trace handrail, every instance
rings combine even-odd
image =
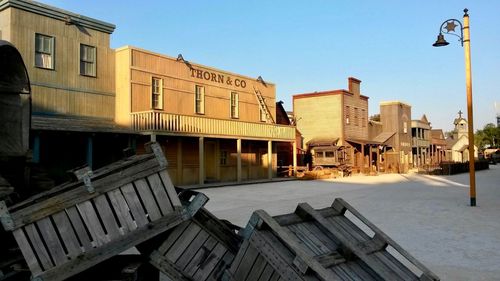
[[[208,135],[261,138],[274,139],[281,139],[291,141],[295,140],[295,126],[282,125],[221,119],[167,113],[160,111],[155,111],[154,110],[131,113],[132,128],[137,131],[151,131],[175,133],[181,134]]]

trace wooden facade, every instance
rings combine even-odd
[[[431,134],[431,128],[430,123],[427,118],[424,114],[420,120],[411,120],[412,141],[412,145],[413,167],[423,167],[426,165],[430,165],[431,155],[430,156]]]
[[[182,56],[174,58],[129,46],[116,49],[116,121],[119,125],[126,126],[161,143],[165,150],[174,160],[176,164],[171,170],[176,184],[185,185],[201,184],[222,181],[240,181],[275,177],[277,173],[277,142],[285,143],[291,146],[295,139],[295,128],[290,125],[276,124],[275,85],[269,82],[224,71],[186,61]]]
[[[334,145],[346,147],[348,151],[342,152],[342,161],[350,165],[360,168],[364,166],[365,160],[364,146],[369,143],[368,128],[368,97],[360,94],[360,80],[350,77],[348,80],[349,90],[339,90],[293,95],[293,106],[297,129],[302,135],[302,149],[307,149],[306,143],[319,139],[326,139],[335,140]]]
[[[33,92],[32,101],[34,114],[44,114],[99,118],[113,120],[114,116],[114,93],[115,89],[114,78],[114,51],[110,47],[110,35],[114,29],[114,25],[89,18],[39,3],[11,0],[1,2],[0,11],[0,27],[3,40],[9,41],[18,48],[26,64]],[[51,65],[44,67],[37,66],[35,61],[36,45],[35,39],[37,34],[52,38]],[[81,59],[80,52],[81,44],[95,47],[96,55],[96,71],[95,76],[80,75],[80,65]]]

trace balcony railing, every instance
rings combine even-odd
[[[192,116],[173,114],[156,111],[131,112],[132,126],[135,131],[149,131],[169,133],[173,133],[181,135],[197,135],[201,136],[205,135],[214,136],[274,139],[291,141],[295,140],[295,127],[291,126],[262,123],[244,122],[240,121],[219,119],[204,117]]]
[[[426,147],[430,146],[430,140],[423,139],[415,137],[412,137],[412,146],[415,147]]]

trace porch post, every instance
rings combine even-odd
[[[204,159],[204,137],[199,137],[199,184],[203,185],[204,183],[205,170]]]
[[[268,142],[267,163],[268,161],[268,179],[272,179],[273,173],[272,152],[272,142],[270,139]]]
[[[297,143],[295,140],[293,143],[293,156],[292,154],[293,160],[294,176],[296,176],[297,172]]]
[[[241,139],[237,139],[237,182],[241,182],[242,180],[242,163],[241,159],[242,145],[242,141]]]
[[[362,144],[361,147],[361,153],[362,155],[361,160],[360,173],[364,173],[364,169],[365,155],[365,149],[364,151],[365,144]]]

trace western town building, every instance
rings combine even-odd
[[[453,135],[446,140],[447,144],[446,156],[448,160],[455,162],[467,162],[469,158],[469,148],[468,127],[468,123],[466,119],[462,117],[462,113],[460,110],[458,113],[458,118],[455,118],[453,123],[454,125]],[[474,157],[477,158],[478,156],[478,150],[476,146],[474,146]]]
[[[302,137],[300,147],[305,150],[313,148],[312,157],[317,159],[324,158],[326,162],[317,164],[324,165],[329,162],[337,165],[346,164],[351,165],[356,169],[361,170],[365,168],[365,164],[369,165],[368,147],[373,142],[369,142],[368,129],[368,97],[360,94],[360,80],[350,77],[348,81],[348,90],[337,90],[299,94],[293,95],[293,109],[297,129]],[[329,147],[333,147],[335,151],[331,151]]]
[[[412,149],[413,163],[414,167],[422,167],[423,165],[430,164],[430,145],[431,137],[430,132],[431,128],[430,123],[424,113],[421,119],[417,120],[411,120]]]
[[[50,175],[64,177],[65,170],[85,164],[95,169],[120,157],[124,148],[131,147],[141,153],[142,144],[153,139],[160,142],[166,154],[173,181],[176,185],[201,184],[212,181],[237,181],[274,177],[276,173],[278,143],[291,146],[295,141],[295,128],[291,125],[276,125],[275,85],[262,79],[252,78],[186,61],[181,56],[174,58],[134,47],[126,46],[115,50],[110,47],[110,36],[116,27],[111,24],[33,1],[1,0],[0,5],[0,38],[9,41],[18,48],[26,64],[32,87],[32,134],[30,147],[33,151],[33,162],[45,167]]]

